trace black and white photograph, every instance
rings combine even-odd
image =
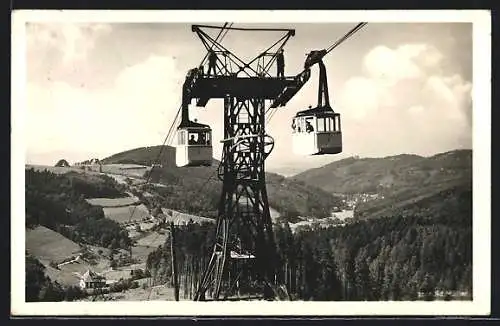
[[[127,11],[64,11],[37,10],[12,12],[12,179],[19,181],[12,185],[11,245],[12,269],[12,314],[49,315],[456,315],[489,314],[490,305],[490,133],[491,127],[490,16],[488,11],[310,11]]]

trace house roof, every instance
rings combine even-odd
[[[104,280],[105,278],[105,277],[94,272],[89,269],[88,271],[84,273],[82,277],[83,281],[88,282]]]

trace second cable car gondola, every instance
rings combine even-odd
[[[189,121],[189,104],[191,100],[189,96],[189,88],[200,71],[196,68],[189,71],[183,86],[182,112],[181,122],[177,129],[176,154],[176,164],[178,167],[193,166],[211,166],[213,159],[212,136],[210,126],[193,121]]]
[[[292,123],[293,132],[292,137],[294,153],[301,155],[312,155],[337,154],[342,152],[342,138],[340,118],[340,114],[336,113],[331,109],[319,107],[299,112],[295,116]]]
[[[293,119],[292,123],[293,135],[292,133],[293,153],[301,155],[312,155],[337,154],[342,152],[342,138],[340,114],[333,111],[329,103],[329,99],[326,70],[325,66],[321,59],[326,53],[325,49],[320,51],[313,51],[308,55],[305,65],[305,69],[309,69],[313,64],[318,63],[320,69],[319,75],[318,103],[317,107],[298,112]]]

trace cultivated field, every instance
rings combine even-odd
[[[138,202],[140,198],[134,197],[112,198],[94,198],[86,199],[87,202],[92,205],[106,207],[119,207],[132,205]]]
[[[150,171],[151,167],[141,165],[127,164],[106,164],[101,166],[101,170],[103,173],[107,173],[127,176],[134,177],[142,177],[146,171]]]
[[[329,218],[337,218],[343,221],[347,219],[353,218],[354,214],[354,211],[352,210],[342,210],[344,211],[332,213],[332,216]]]
[[[26,248],[31,254],[39,259],[43,263],[49,263],[51,260],[56,262],[75,255],[81,250],[79,245],[60,234],[43,226],[38,226],[33,229],[26,231]]]
[[[141,204],[136,206],[114,207],[103,207],[103,212],[104,210],[105,217],[113,220],[119,223],[128,222],[131,220],[140,220],[144,218],[150,218],[150,214],[147,208],[144,204]],[[131,217],[132,212],[133,212],[133,216]]]

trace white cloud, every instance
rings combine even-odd
[[[408,110],[408,112],[416,117],[420,116],[425,113],[425,109],[424,107],[420,105],[415,105],[417,106],[411,106]]]
[[[344,143],[355,152],[367,155],[384,155],[407,152],[425,155],[456,148],[470,147],[472,134],[469,119],[471,107],[470,99],[471,83],[463,79],[459,74],[443,75],[441,66],[446,57],[435,48],[424,44],[405,44],[393,49],[381,45],[373,49],[364,57],[364,67],[365,75],[350,78],[339,92],[338,103],[343,115]]]
[[[55,82],[43,87],[33,83],[28,83],[27,94],[27,132],[28,150],[33,156],[37,153],[61,151],[77,148],[82,152],[91,153],[112,153],[125,149],[161,143],[180,102],[180,89],[179,84],[183,77],[176,71],[173,58],[153,56],[140,64],[127,68],[119,75],[113,88],[96,91],[72,87],[65,83]]]
[[[286,108],[281,108],[266,129],[275,138],[277,145],[273,153],[268,160],[267,166],[287,164],[306,167],[317,166],[350,155],[373,156],[382,156],[404,153],[414,153],[422,155],[432,155],[438,152],[459,148],[470,148],[472,134],[468,116],[471,112],[470,97],[471,82],[466,81],[458,74],[444,75],[442,66],[447,63],[447,57],[433,46],[426,44],[403,44],[394,48],[376,46],[363,57],[363,74],[351,77],[338,87],[332,70],[328,70],[329,76],[330,101],[334,109],[342,115],[343,137],[343,153],[335,156],[302,157],[291,153],[291,143],[290,122],[295,112],[313,104],[316,98],[317,86],[317,77],[314,71],[309,82],[299,94],[290,101]]]
[[[108,24],[72,24],[68,23],[42,24],[32,23],[27,25],[27,44],[28,52],[35,57],[40,58],[41,53],[53,50],[59,51],[61,58],[63,64],[68,65],[85,59],[89,51],[93,49],[96,38],[111,31],[111,26]]]
[[[357,119],[363,119],[369,114],[376,111],[378,107],[379,98],[381,97],[380,93],[381,89],[374,80],[367,78],[359,77],[355,77],[350,79],[346,82],[344,92],[342,92],[341,96],[350,102],[347,115],[349,115]],[[354,101],[350,101],[350,99],[357,99]]]
[[[330,101],[335,110],[342,114],[344,155],[305,158],[292,153],[290,125],[292,116],[317,100],[317,71],[313,69],[311,79],[285,108],[280,108],[267,127],[267,132],[275,138],[277,145],[266,164],[277,166],[288,162],[306,167],[337,159],[345,155],[380,156],[402,153],[432,154],[449,149],[471,146],[471,84],[458,74],[444,74],[442,68],[454,53],[444,54],[429,44],[403,44],[394,48],[378,46],[369,51],[362,60],[363,73],[344,80],[329,69]],[[170,56],[151,56],[140,63],[124,69],[116,79],[113,88],[102,88],[96,91],[73,87],[66,83],[51,82],[47,85],[28,83],[28,96],[29,150],[32,155],[48,152],[78,150],[78,152],[111,154],[122,150],[161,143],[172,122],[181,100],[181,89],[187,67],[178,68],[176,61],[185,65],[185,61],[175,60]],[[107,32],[108,27],[86,26],[70,27],[66,30],[44,25],[31,41],[59,51],[74,63],[84,58],[95,44],[96,37]],[[221,151],[219,140],[223,137],[222,118],[222,100],[211,100],[206,108],[196,108],[192,104],[191,117],[212,126],[214,138],[214,155],[219,158]],[[32,55],[38,55],[32,42]]]
[[[427,44],[423,44],[405,44],[400,46],[393,51],[404,60],[411,60],[417,64],[421,69],[429,68],[434,69],[439,65],[444,58],[440,51],[433,46]]]
[[[386,83],[390,85],[402,79],[409,78],[418,78],[423,73],[420,68],[412,59],[417,53],[415,52],[421,49],[417,48],[402,47],[396,50],[392,50],[384,46],[378,46],[369,52],[364,59],[364,67],[368,75],[372,78],[378,79],[378,83]]]

